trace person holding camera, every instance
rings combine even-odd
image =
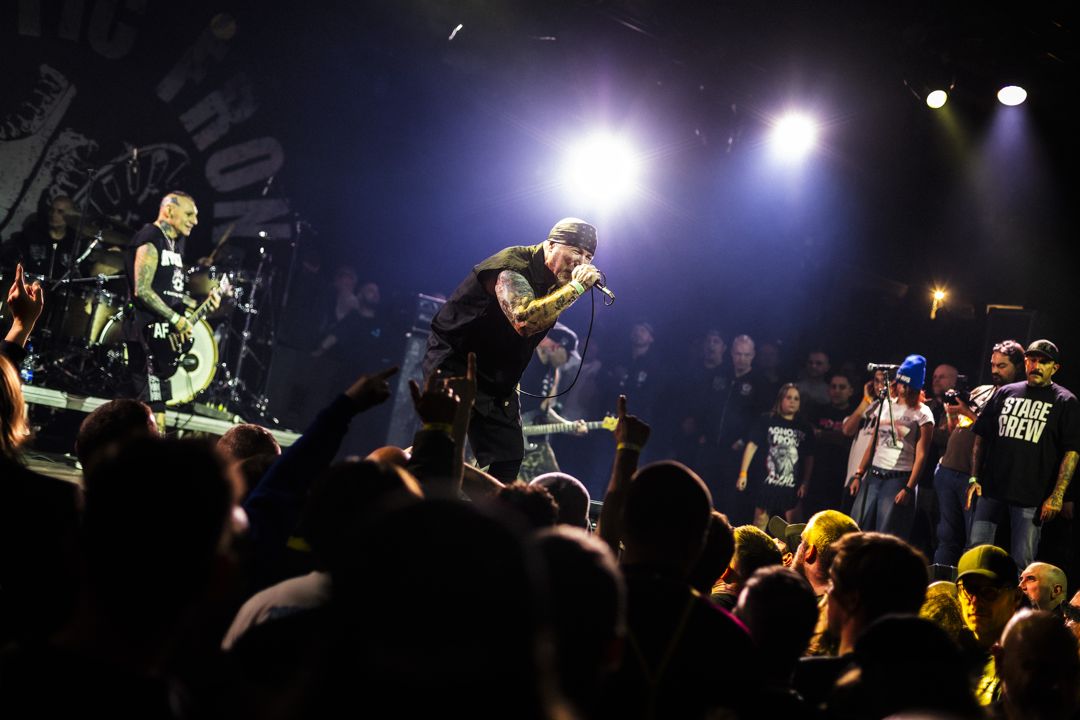
[[[967,502],[968,480],[971,475],[971,452],[975,437],[971,429],[979,414],[994,395],[998,387],[1016,381],[1022,374],[1024,363],[1024,348],[1014,340],[1005,340],[994,345],[990,359],[991,383],[967,390],[958,375],[954,384],[943,393],[945,416],[944,429],[947,434],[945,449],[934,473],[934,487],[938,501],[937,547],[933,559],[935,564],[955,566],[968,543],[973,513],[965,508]]]

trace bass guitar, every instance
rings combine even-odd
[[[168,379],[175,374],[184,356],[191,351],[194,341],[192,334],[182,335],[167,321],[154,321],[146,324],[142,329],[148,352],[153,358],[154,373],[161,379]],[[211,305],[215,296],[219,299],[232,295],[232,288],[227,276],[221,278],[219,286],[211,292],[210,296],[194,310],[184,316],[193,328],[213,309]]]

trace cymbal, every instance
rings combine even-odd
[[[107,275],[114,275],[124,270],[124,258],[123,253],[116,248],[104,248],[100,247],[94,249],[88,258],[90,265],[90,274],[94,276],[102,274]]]
[[[65,223],[68,227],[78,231],[85,237],[96,237],[100,236],[101,242],[110,245],[122,247],[128,244],[133,233],[132,229],[121,221],[106,217],[83,217],[78,211],[64,214]]]

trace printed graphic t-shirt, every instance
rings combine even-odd
[[[1055,482],[1062,457],[1068,450],[1080,451],[1080,416],[1076,397],[1068,390],[1054,383],[1046,387],[1034,387],[1023,381],[1001,387],[975,423],[974,431],[985,443],[984,464],[980,477],[984,493],[989,497],[1025,507],[1039,506],[1049,495]]]
[[[791,489],[793,493],[801,482],[801,464],[804,459],[813,455],[815,440],[812,427],[809,423],[798,417],[791,420],[769,415],[761,418],[752,428],[749,439],[759,447],[759,452],[764,454],[764,468],[760,475],[763,487]]]
[[[910,471],[914,464],[916,446],[922,432],[932,432],[934,423],[932,411],[924,404],[920,404],[918,408],[913,408],[901,402],[892,402],[892,413],[887,406],[880,415],[876,439],[877,444],[872,461],[872,466],[885,471]],[[895,428],[895,441],[892,435]]]

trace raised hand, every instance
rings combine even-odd
[[[352,399],[361,412],[384,402],[390,397],[390,388],[388,380],[398,372],[398,367],[394,366],[378,373],[370,375],[362,375],[345,391],[345,395]]]
[[[476,368],[476,353],[469,352],[467,359],[467,370],[464,376],[451,377],[443,379],[443,386],[451,391],[460,399],[461,408],[471,410],[477,391]]]
[[[29,332],[40,316],[43,309],[44,294],[39,280],[29,285],[26,284],[24,269],[20,262],[16,268],[15,278],[7,294],[7,302],[14,320],[22,324]]]
[[[648,440],[651,430],[650,426],[638,417],[627,414],[627,399],[625,395],[619,395],[617,402],[617,422],[614,434],[617,447],[626,445],[632,448],[642,448]]]
[[[460,401],[457,395],[432,376],[426,383],[422,391],[416,381],[410,379],[409,386],[414,408],[423,424],[453,425],[459,407]]]

